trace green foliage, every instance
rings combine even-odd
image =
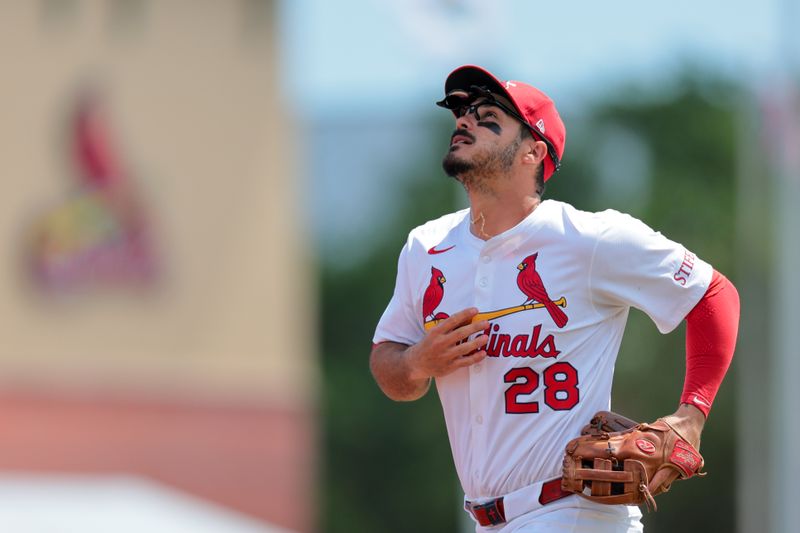
[[[391,229],[367,260],[350,270],[336,271],[323,267],[321,274],[322,308],[321,315],[324,385],[322,406],[323,444],[322,530],[329,532],[445,532],[458,530],[459,492],[438,398],[433,390],[423,400],[407,404],[391,402],[382,395],[369,373],[368,356],[375,326],[392,293],[398,253],[410,228],[457,208],[457,185],[443,176],[439,166],[440,152],[420,156],[420,172],[408,178],[407,194],[391,199],[399,210]],[[647,224],[686,246],[734,279],[734,229],[736,89],[721,83],[687,77],[670,98],[627,98],[599,104],[580,127],[588,134],[569,145],[563,169],[548,186],[547,197],[568,201],[580,209],[603,210],[609,205],[598,205],[593,156],[605,126],[611,124],[631,130],[651,152],[651,194],[635,211]],[[710,476],[676,484],[671,492],[659,498],[660,512],[646,515],[644,521],[648,532],[734,530],[734,464],[735,456],[733,376],[728,375],[704,433],[703,450]],[[617,365],[613,398],[614,408],[634,418],[650,420],[674,411],[682,388],[684,367],[683,327],[669,335],[660,335],[648,318],[638,311],[632,311]],[[433,126],[446,140],[450,127]]]

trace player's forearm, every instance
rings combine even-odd
[[[706,294],[687,317],[686,355],[687,361],[685,382],[681,402],[692,405],[707,415],[730,364],[735,348],[739,317],[739,299],[736,288],[723,276],[715,271],[712,282]]]
[[[396,401],[411,401],[421,398],[428,391],[430,384],[430,378],[415,375],[409,360],[409,351],[410,347],[404,344],[391,342],[383,342],[373,347],[370,358],[370,369],[381,390],[390,398]]]

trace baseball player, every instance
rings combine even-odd
[[[455,127],[443,164],[444,171],[462,184],[469,197],[469,207],[414,228],[400,253],[395,291],[377,327],[369,365],[381,390],[394,401],[410,401],[424,396],[434,378],[442,406],[455,465],[465,495],[464,508],[476,522],[476,532],[642,531],[638,507],[600,504],[561,489],[563,448],[597,411],[609,409],[613,370],[630,306],[646,312],[663,334],[687,320],[685,384],[677,411],[662,418],[694,447],[699,447],[700,433],[733,354],[738,324],[739,296],[729,281],[696,255],[630,216],[611,210],[595,213],[581,211],[565,203],[542,198],[545,183],[559,168],[565,145],[565,128],[552,100],[538,89],[518,81],[503,81],[478,66],[462,66],[447,76],[442,106],[455,114]],[[680,473],[664,468],[651,481],[666,488]]]

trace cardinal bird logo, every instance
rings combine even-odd
[[[134,285],[138,287],[153,286],[158,274],[157,258],[153,246],[153,235],[143,200],[131,172],[127,169],[113,140],[104,102],[96,88],[87,88],[79,94],[69,126],[70,160],[78,180],[72,187],[72,192],[40,216],[30,231],[28,259],[33,276],[39,286],[48,290],[64,290],[92,284],[111,284]]]
[[[528,297],[523,305],[536,301],[543,305],[558,328],[562,328],[568,323],[568,317],[564,312],[557,304],[552,301],[547,292],[540,276],[536,269],[536,260],[538,256],[538,252],[525,258],[517,267],[519,271],[517,282],[519,289]]]
[[[438,313],[434,314],[435,309],[440,305],[444,295],[444,284],[446,280],[441,270],[431,266],[431,276],[429,284],[425,291],[423,298],[423,323],[429,318],[432,320],[440,320],[448,317],[447,313]]]

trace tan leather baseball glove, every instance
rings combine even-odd
[[[636,505],[644,503],[650,508],[657,509],[654,496],[668,491],[671,483],[665,483],[654,487],[652,482],[657,471],[666,468],[676,470],[682,480],[697,474],[706,475],[701,471],[704,462],[700,453],[664,420],[660,419],[650,424],[638,423],[612,412],[603,411],[595,414],[589,425],[583,428],[581,436],[572,440],[567,444],[563,461],[562,490],[579,494],[588,499],[599,503]]]

